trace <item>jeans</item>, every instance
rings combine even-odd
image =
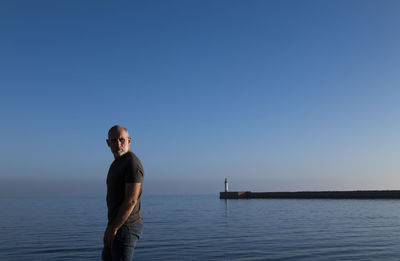
[[[132,261],[133,259],[134,249],[137,241],[140,237],[142,233],[143,228],[143,224],[141,222],[136,224],[128,226],[124,225],[118,230],[114,242],[113,247],[111,248],[105,244],[104,245],[102,253],[102,261]]]

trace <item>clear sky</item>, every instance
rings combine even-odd
[[[104,194],[107,169],[113,158],[105,143],[108,129],[115,124],[122,124],[128,128],[133,139],[132,149],[141,159],[145,169],[145,194],[217,193],[223,189],[224,178],[229,178],[231,190],[272,191],[378,189],[400,189],[400,1],[375,0],[300,1],[296,0],[270,1],[184,1],[25,1],[11,0],[0,2],[0,113],[2,142],[0,149],[0,195],[29,193]]]

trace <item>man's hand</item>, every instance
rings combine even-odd
[[[118,230],[125,223],[138,201],[141,190],[142,183],[125,183],[125,198],[121,205],[119,209],[118,214],[109,224],[104,234],[104,241],[109,247],[113,247],[113,243]]]
[[[113,246],[114,240],[116,236],[118,230],[109,226],[108,226],[104,234],[104,241],[108,247],[109,246],[111,249]]]

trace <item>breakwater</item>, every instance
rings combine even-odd
[[[249,191],[229,192],[220,192],[220,199],[264,199],[329,199],[400,199],[400,190],[362,190],[358,191],[310,191],[288,192],[253,192]]]

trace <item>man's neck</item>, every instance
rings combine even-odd
[[[124,155],[128,153],[129,151],[130,150],[127,151],[122,154],[115,153],[113,154],[114,156],[115,161],[116,160],[120,158]]]

